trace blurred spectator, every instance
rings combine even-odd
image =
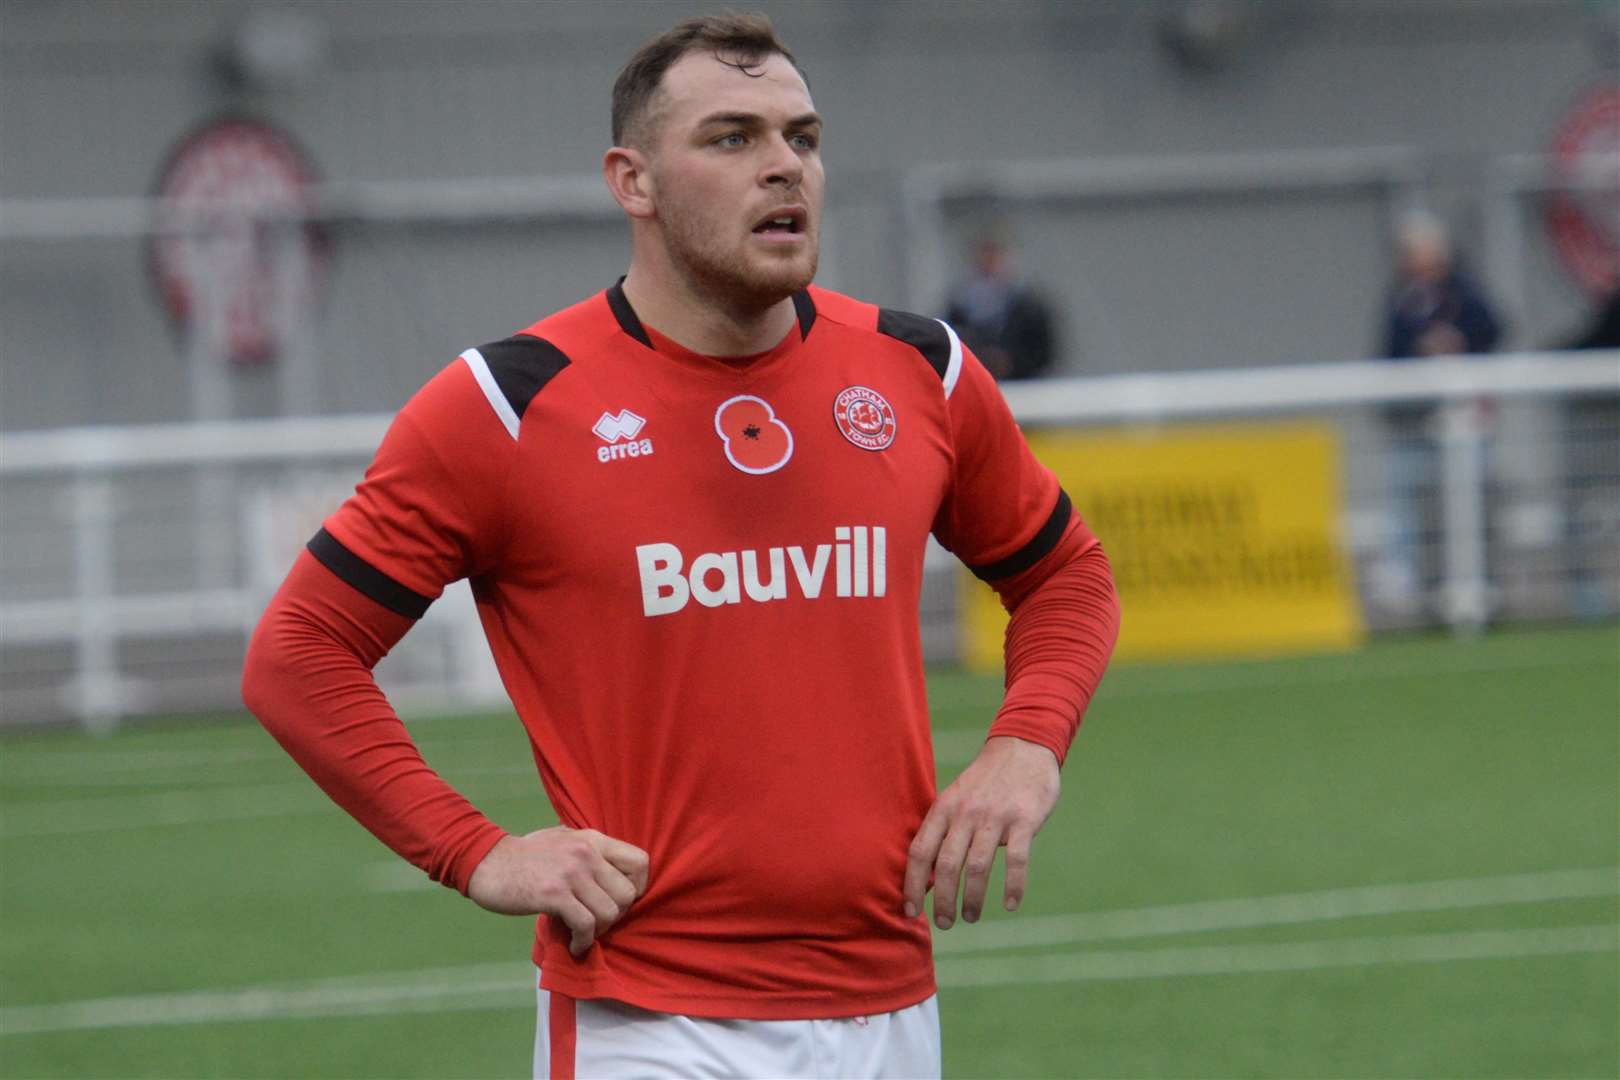
[[[1577,336],[1556,347],[1575,350],[1598,349],[1620,349],[1620,285],[1617,285],[1594,309],[1586,326]]]
[[[1456,265],[1444,226],[1431,214],[1415,214],[1406,219],[1398,232],[1396,278],[1385,309],[1382,357],[1395,361],[1492,351],[1501,337],[1501,323],[1478,285]],[[1409,618],[1421,613],[1439,571],[1427,538],[1436,526],[1438,467],[1434,404],[1402,404],[1388,406],[1382,411],[1389,433],[1389,529],[1382,553],[1372,568],[1370,586],[1376,601],[1390,613]]]
[[[1405,221],[1397,238],[1398,250],[1397,278],[1388,302],[1383,357],[1397,360],[1445,355],[1489,353],[1502,335],[1499,321],[1476,282],[1455,265],[1445,229],[1432,215],[1418,214]]]
[[[995,234],[984,234],[975,243],[973,276],[955,286],[949,299],[946,319],[997,380],[1032,378],[1047,373],[1054,360],[1054,339],[1050,307],[1038,294],[1014,276],[1011,254],[1005,241]]]

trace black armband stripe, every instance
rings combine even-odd
[[[1007,557],[992,563],[968,567],[976,576],[987,582],[1013,576],[1033,566],[1053,550],[1063,535],[1072,516],[1072,504],[1066,492],[1060,487],[1056,503],[1046,522],[1025,545]]]
[[[373,567],[344,546],[323,527],[312,537],[307,546],[312,555],[344,582],[365,596],[391,611],[414,620],[423,617],[432,602],[432,598],[417,593]]]

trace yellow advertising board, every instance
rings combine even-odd
[[[1121,599],[1123,622],[1117,657],[1135,659],[1216,658],[1344,649],[1359,643],[1364,633],[1342,537],[1343,504],[1341,447],[1337,430],[1326,423],[1290,423],[1171,427],[1105,433],[1041,432],[1029,438],[1035,454],[1058,475],[1078,511],[1101,540],[1113,568]],[[964,655],[971,667],[999,669],[1006,617],[993,590],[964,573]]]

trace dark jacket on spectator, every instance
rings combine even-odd
[[[998,380],[1023,379],[1039,376],[1047,372],[1055,358],[1051,314],[1046,304],[1036,293],[1021,285],[1007,284],[995,304],[973,303],[972,284],[959,289],[951,298],[946,317],[967,345],[986,365]]]
[[[1501,337],[1501,326],[1479,287],[1462,271],[1454,269],[1438,284],[1423,282],[1402,282],[1392,293],[1388,303],[1383,356],[1393,359],[1407,359],[1428,355],[1420,345],[1424,336],[1432,331],[1449,326],[1460,336],[1465,347],[1456,351],[1474,354],[1491,352]]]

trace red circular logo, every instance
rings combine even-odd
[[[869,451],[882,451],[893,443],[896,431],[896,415],[889,402],[877,391],[863,386],[851,386],[842,391],[835,400],[834,413],[835,422],[846,439],[856,446]]]
[[[170,317],[187,330],[221,334],[220,345],[234,363],[249,364],[273,360],[278,346],[277,311],[311,303],[324,280],[326,237],[317,224],[300,220],[313,208],[316,173],[306,154],[290,135],[260,120],[230,116],[206,124],[187,135],[165,160],[155,191],[163,201],[158,234],[149,242],[148,259]]]
[[[1611,186],[1620,154],[1620,85],[1596,88],[1572,108],[1560,124],[1552,146],[1557,177],[1571,182],[1571,189],[1553,193],[1546,203],[1545,218],[1549,235],[1567,273],[1587,291],[1601,295],[1620,285],[1620,192]],[[1596,187],[1579,183],[1588,176],[1601,178]]]

